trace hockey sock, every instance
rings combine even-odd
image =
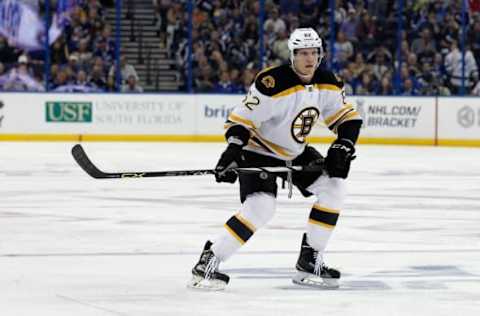
[[[226,260],[240,248],[243,244],[247,242],[257,229],[262,227],[273,217],[275,210],[275,197],[270,194],[259,192],[248,196],[242,206],[241,211],[230,218],[224,225],[225,231],[215,241],[212,247],[212,249],[216,256],[222,261]]]
[[[328,208],[318,204],[314,204],[311,210],[307,226],[307,242],[315,249],[321,252],[323,252],[334,229],[338,219],[339,215],[339,210]]]

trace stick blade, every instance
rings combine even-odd
[[[80,167],[88,174],[92,177],[98,179],[106,178],[110,178],[112,177],[103,172],[96,167],[91,161],[88,157],[82,146],[79,144],[77,144],[72,147],[71,152],[72,155],[75,160]]]

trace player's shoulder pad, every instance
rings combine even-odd
[[[255,86],[258,91],[263,94],[267,96],[273,96],[298,84],[299,84],[299,80],[289,65],[285,63],[285,65],[278,66],[265,69],[258,73],[255,79]]]
[[[315,84],[323,84],[332,85],[338,87],[339,89],[343,89],[344,84],[342,79],[332,71],[321,69],[317,69],[314,76],[313,80]]]

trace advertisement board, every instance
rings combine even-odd
[[[445,97],[447,98],[439,98],[438,111],[438,143],[448,145],[480,145],[480,99],[475,97],[453,98]]]
[[[397,97],[350,96],[347,100],[360,114],[364,122],[362,128],[360,142],[367,143],[402,143],[407,142],[419,144],[433,144],[433,139],[435,135],[435,98],[419,97],[421,98]],[[317,136],[320,139],[327,137],[332,138],[335,136],[326,128],[325,124],[319,123],[312,132],[311,139],[315,140]]]
[[[204,135],[218,135],[224,133],[224,124],[229,115],[236,105],[240,104],[244,96],[242,95],[225,95],[199,94],[195,96],[195,105],[198,111],[198,126],[198,133]]]
[[[189,96],[167,95],[155,95],[81,94],[17,94],[9,93],[1,96],[2,108],[0,133],[59,133],[90,134],[158,134],[191,135],[196,133],[196,123],[197,109],[193,104],[193,97]]]
[[[244,95],[204,94],[63,94],[41,93],[2,93],[0,97],[0,140],[59,140],[82,141],[223,141],[224,127],[225,120],[236,105],[241,103]],[[479,98],[470,97],[388,97],[350,96],[346,101],[353,105],[362,117],[364,121],[359,142],[385,144],[456,145],[480,146],[480,105]],[[308,142],[330,142],[335,136],[319,119],[308,138]]]

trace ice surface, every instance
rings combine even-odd
[[[277,214],[267,226],[261,230],[233,257],[221,266],[232,278],[226,291],[219,293],[198,292],[185,288],[191,270],[205,241],[221,232],[223,224],[238,208],[238,185],[216,184],[212,176],[108,180],[95,180],[86,175],[70,157],[71,143],[4,143],[0,147],[0,315],[67,315],[71,316],[98,315],[327,315],[480,315],[480,149],[432,147],[358,146],[358,159],[354,161],[349,184],[349,197],[325,256],[328,264],[340,268],[343,273],[342,286],[339,290],[325,291],[299,287],[291,283],[301,237],[313,199],[304,199],[297,191],[289,201],[286,190],[280,190]],[[84,147],[95,163],[106,171],[128,171],[207,168],[214,166],[224,144],[178,143],[85,143]],[[319,149],[325,153],[326,145],[318,145]]]

